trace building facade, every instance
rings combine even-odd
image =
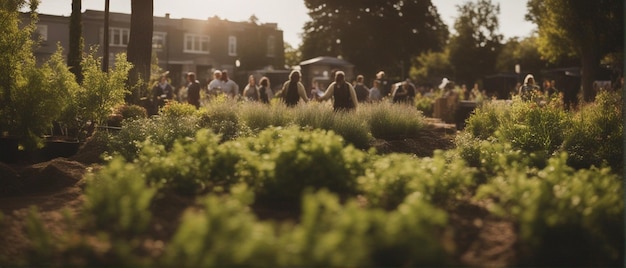
[[[182,18],[174,19],[167,14],[163,17],[155,16],[153,22],[152,52],[162,70],[168,72],[174,86],[181,86],[185,84],[185,73],[195,71],[199,80],[204,86],[211,77],[214,70],[227,70],[232,78],[240,84],[247,82],[247,74],[264,70],[284,70],[284,50],[283,33],[275,23],[258,24],[251,22],[234,22],[214,17],[203,20]],[[69,49],[69,17],[40,14],[37,26],[37,32],[42,41],[41,45],[35,52],[35,56],[41,60],[46,59],[55,52],[59,43],[63,48],[65,56]],[[110,12],[109,17],[109,66],[114,66],[115,55],[126,51],[130,35],[130,14],[116,13]],[[104,21],[105,15],[103,11],[87,10],[82,15],[82,33],[86,53],[93,47],[97,51],[96,55],[101,57],[104,44]]]

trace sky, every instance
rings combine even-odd
[[[305,22],[310,20],[303,0],[186,0],[154,0],[154,15],[162,17],[168,12],[171,18],[181,18],[204,19],[215,16],[232,21],[247,21],[253,13],[258,19],[260,23],[277,23],[279,28],[283,31],[284,41],[297,48],[301,43],[302,28]],[[524,20],[527,0],[492,0],[492,4],[500,4],[499,29],[505,40],[512,37],[528,37],[535,28],[534,24]],[[443,21],[451,28],[458,14],[457,6],[473,0],[431,0],[436,7]],[[71,0],[40,0],[39,13],[44,14],[69,16],[71,12]],[[110,0],[110,12],[131,13],[130,0]],[[88,9],[104,11],[104,0],[82,0],[82,7],[83,11]]]

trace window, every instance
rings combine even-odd
[[[229,36],[228,51],[228,55],[231,56],[236,56],[237,54],[237,40],[236,36]]]
[[[210,53],[209,48],[209,43],[210,39],[209,36],[205,35],[193,34],[185,34],[184,38],[185,40],[184,52],[191,53],[195,53],[208,54]]]
[[[266,53],[268,57],[274,57],[275,55],[275,38],[273,35],[269,35],[267,41],[267,53]]]
[[[153,32],[152,43],[152,48],[158,50],[164,49],[165,45],[167,32]]]
[[[112,46],[127,46],[129,41],[130,30],[127,28],[117,28],[111,27],[109,30],[109,44]]]
[[[36,31],[36,35],[39,37],[42,42],[46,42],[48,40],[47,35],[48,37],[48,26],[46,25],[37,25]]]

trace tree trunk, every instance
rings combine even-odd
[[[83,76],[82,77],[81,59],[84,45],[82,35],[82,15],[81,11],[82,7],[82,0],[72,0],[72,12],[70,17],[69,42],[69,50],[67,56],[67,63],[70,68],[70,70],[75,76],[77,82],[82,84]]]
[[[130,38],[127,51],[128,61],[134,65],[129,74],[129,86],[133,89],[132,94],[126,101],[133,104],[139,104],[141,99],[147,91],[147,84],[150,78],[150,73],[152,49],[153,19],[153,0],[133,0],[131,3],[131,21]],[[138,81],[143,81],[139,86]]]
[[[590,102],[594,101],[596,93],[593,84],[594,81],[599,68],[600,61],[600,57],[596,45],[594,44],[595,40],[590,40],[589,42],[585,42],[582,46],[581,61],[581,84],[584,102]]]

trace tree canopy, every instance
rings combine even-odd
[[[454,27],[456,34],[451,38],[449,46],[450,50],[450,61],[455,70],[454,80],[460,84],[472,84],[477,80],[495,71],[496,61],[502,46],[502,36],[498,31],[499,25],[498,16],[500,12],[500,8],[498,4],[492,4],[490,0],[480,0],[476,2],[469,2],[457,7],[459,15],[455,22]]]
[[[442,51],[449,33],[447,27],[442,21],[436,8],[430,0],[424,1],[419,0],[349,1],[305,0],[305,4],[312,20],[305,23],[301,49],[303,60],[319,56],[339,56],[355,65],[356,72],[366,75],[373,74],[380,70],[384,70],[391,77],[405,78],[408,73],[411,59],[426,51]]]
[[[559,56],[570,55],[580,57],[582,69],[582,85],[584,98],[587,102],[593,100],[594,95],[592,84],[600,64],[601,58],[610,52],[623,51],[624,42],[623,38],[624,30],[624,0],[604,0],[588,1],[566,0],[529,0],[526,18],[538,25],[538,38],[539,50],[543,57],[555,61]]]

